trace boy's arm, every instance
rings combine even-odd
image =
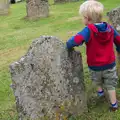
[[[84,42],[88,42],[88,41],[90,37],[90,31],[88,27],[85,27],[82,31],[78,33],[74,36],[69,39],[66,44],[68,49],[70,49],[76,46],[82,45]]]
[[[116,46],[116,51],[117,49],[118,54],[120,54],[120,35],[114,28],[114,42]]]

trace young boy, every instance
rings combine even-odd
[[[86,1],[80,6],[80,10],[79,11],[83,18],[83,23],[87,26],[80,32],[79,32],[74,36],[67,41],[67,47],[69,51],[71,51],[73,47],[81,45],[84,43],[86,44],[86,50],[88,67],[89,67],[91,75],[93,81],[97,86],[98,96],[102,96],[104,95],[104,91],[103,88],[104,87],[107,89],[109,96],[111,104],[110,110],[115,111],[118,109],[118,104],[116,98],[116,93],[115,89],[117,85],[118,77],[116,73],[115,53],[114,50],[114,44],[116,45],[116,49],[119,54],[120,52],[120,35],[112,26],[105,22],[102,22],[102,18],[104,7],[100,2],[94,1]]]

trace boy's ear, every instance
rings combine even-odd
[[[89,17],[87,17],[88,21],[89,21],[93,20]]]
[[[91,21],[90,17],[87,16],[83,17],[89,21]]]

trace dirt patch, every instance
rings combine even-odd
[[[69,18],[68,17],[67,22],[69,22],[79,20],[81,20],[81,17],[80,16],[77,16]]]

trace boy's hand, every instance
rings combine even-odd
[[[68,57],[70,57],[72,59],[77,59],[76,56],[77,58],[79,54],[80,56],[80,51],[77,51],[73,48],[69,49],[68,50]]]
[[[74,48],[70,48],[69,50],[68,48],[68,57],[72,57],[72,54],[74,50]]]

